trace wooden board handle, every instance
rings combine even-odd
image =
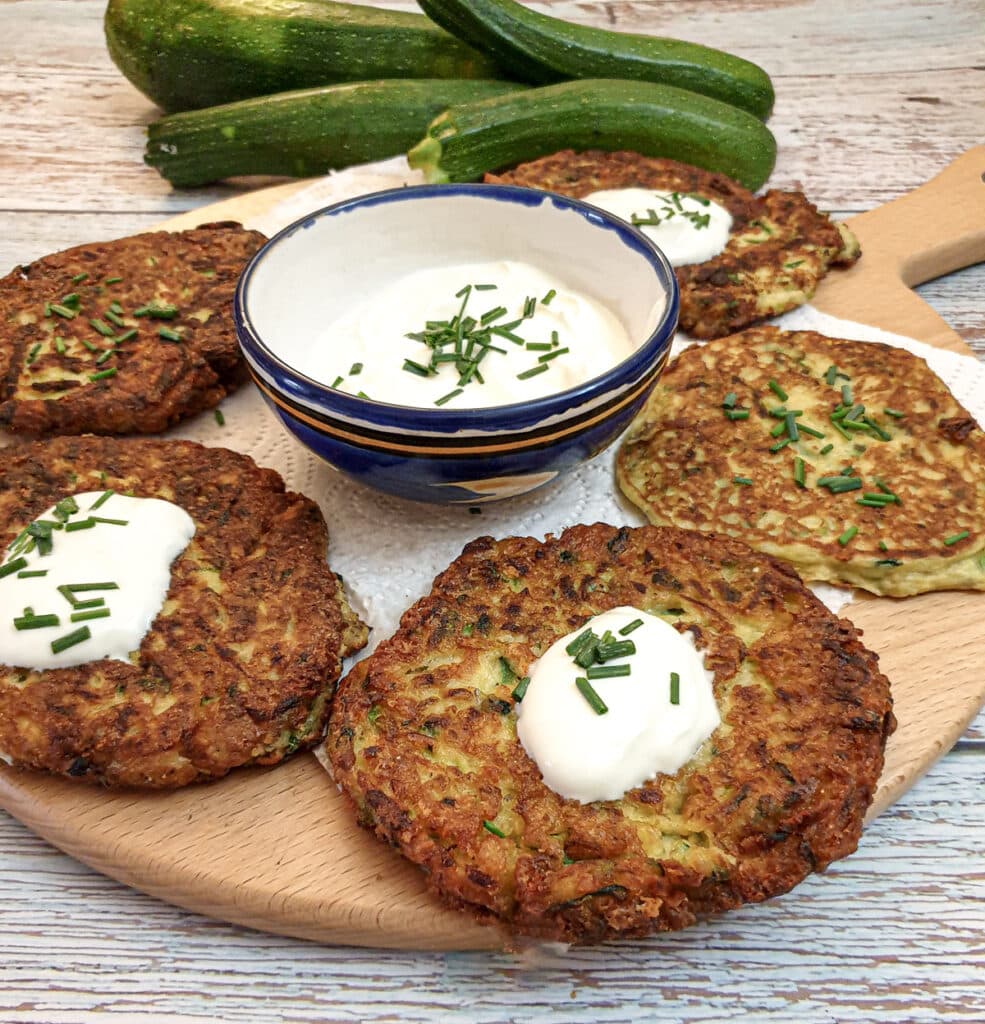
[[[985,145],[973,148],[954,161],[927,183],[895,200],[853,218],[850,225],[862,242],[864,258],[878,264],[883,271],[894,273],[906,286],[912,287],[956,270],[985,260],[985,149]]]

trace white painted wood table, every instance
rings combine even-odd
[[[747,1021],[985,1022],[985,717],[905,797],[868,828],[858,853],[784,897],[676,935],[522,961],[507,955],[411,953],[320,946],[247,931],[192,915],[133,892],[68,859],[0,811],[0,1022],[239,1021]],[[963,151],[985,140],[985,4],[980,0],[726,0],[584,3],[538,3],[578,21],[679,36],[725,47],[760,63],[774,76],[778,97],[771,124],[781,148],[773,185],[799,187],[837,216],[859,212],[917,186]],[[0,0],[0,271],[60,247],[138,230],[173,214],[236,193],[228,186],[176,193],[141,161],[142,129],[155,111],[114,69],[102,45],[101,0]],[[985,266],[922,287],[919,292],[985,357]]]

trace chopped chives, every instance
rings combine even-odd
[[[65,589],[72,593],[107,590],[114,590],[119,589],[119,585],[115,582],[100,582],[96,583],[72,584],[66,586]]]
[[[844,428],[862,430],[868,429],[868,424],[862,421],[851,420],[847,416],[841,420],[841,426]]]
[[[88,375],[90,381],[95,382],[115,376],[118,373],[117,368],[116,367],[104,370]]]
[[[84,626],[51,642],[51,647],[52,653],[58,654],[69,648],[85,641],[91,638],[91,632],[88,626]]]
[[[334,388],[338,388],[339,385],[343,383],[345,377],[341,376],[338,376],[330,387]]]
[[[70,622],[76,622],[85,621],[108,617],[112,614],[110,608],[99,608],[90,610],[70,612]]]
[[[892,408],[887,407],[882,411],[887,415],[896,418],[902,418],[906,415],[905,412],[897,410]]]
[[[805,464],[804,459],[800,457],[796,457],[794,461],[793,472],[793,478],[796,484],[801,488],[805,488]]]
[[[943,543],[947,546],[951,546],[968,537],[970,532],[967,530],[963,530],[944,539]]]
[[[554,350],[548,354],[539,357],[538,362],[543,363],[549,362],[561,355],[569,353],[570,349],[567,347]]]
[[[504,326],[494,326],[490,328],[490,332],[506,339],[517,345],[524,345],[524,339],[512,332],[512,330]]]
[[[88,320],[89,325],[104,337],[113,337],[116,332],[112,327],[101,319],[92,318]]]
[[[867,416],[862,419],[876,435],[883,441],[890,441],[893,437],[887,432],[874,420]]]
[[[590,628],[577,635],[565,648],[566,653],[573,657],[586,647],[597,643],[598,638]]]
[[[628,664],[622,664],[620,665],[597,665],[589,667],[586,672],[587,679],[612,678],[630,676],[632,667]]]
[[[113,489],[106,489],[96,500],[90,507],[88,511],[94,511],[98,509],[116,493]]]
[[[551,288],[543,297],[540,301],[545,306],[550,304],[557,294],[556,289]]]
[[[138,317],[148,317],[152,319],[174,319],[178,313],[177,307],[171,304],[167,304],[159,305],[155,303],[149,303],[133,311],[133,316]]]
[[[852,406],[853,401],[851,384],[844,384],[841,388],[842,403],[847,406]]]
[[[525,346],[527,350],[534,351],[550,351],[552,347],[549,343],[545,343],[527,342]]]
[[[858,534],[858,527],[853,525],[849,527],[837,538],[839,545],[845,546]]]
[[[130,340],[138,334],[138,328],[132,328],[119,335],[114,338],[114,342],[118,345]]]
[[[532,317],[535,313],[537,301],[535,297],[528,296],[525,301],[523,309],[523,318],[526,319]]]
[[[91,352],[95,352],[99,351],[98,347],[87,339],[83,338],[79,338],[80,343],[88,350]]]
[[[626,636],[644,625],[644,621],[638,617],[620,629],[618,631],[621,636]]]
[[[82,282],[86,280],[89,276],[87,272],[82,272],[72,277],[71,280],[73,284],[77,284]]]
[[[66,350],[65,342],[63,338],[59,336],[55,336],[54,341],[54,345],[55,349],[58,354],[64,354]]]
[[[124,311],[123,308],[119,302],[114,300],[108,307],[109,311],[117,315],[122,315]]]
[[[22,570],[17,573],[17,578],[28,578],[43,577],[47,575],[48,570]]]
[[[106,349],[96,358],[96,365],[101,365],[104,363],[115,354],[115,349]]]
[[[357,375],[361,373],[363,369],[363,363],[359,362],[356,362],[351,365],[349,372],[349,375],[352,376]]]
[[[799,440],[799,432],[795,414],[796,413],[788,412],[784,418],[786,429],[791,441],[795,441]]]
[[[472,286],[474,290],[478,291],[482,291],[497,290],[498,286],[494,284],[488,283],[484,283],[480,284],[475,284]]]
[[[128,520],[124,520],[112,518],[95,517],[91,517],[92,521],[98,523],[124,526],[128,525]]]
[[[64,522],[73,514],[79,511],[78,504],[74,498],[70,496],[57,501],[54,510],[54,514],[57,520]]]
[[[777,453],[791,443],[791,439],[788,437],[779,441],[770,447],[769,451],[772,453]]]
[[[820,449],[819,455],[823,456],[827,454],[833,450],[833,444],[829,443]]]
[[[506,838],[506,834],[501,830],[492,822],[488,820],[483,820],[483,826],[488,832],[500,838]]]
[[[768,381],[768,388],[783,402],[787,401],[789,397],[787,393],[775,380],[772,379]]]
[[[554,348],[558,347],[560,343],[559,338],[559,332],[556,330],[552,330],[551,335],[551,343]]]
[[[20,557],[0,567],[0,578],[5,577],[25,568],[28,564],[26,558]]]
[[[804,424],[800,424],[799,427],[800,432],[816,438],[824,439],[825,435],[824,433],[814,428]]]
[[[528,379],[541,373],[546,371],[550,368],[547,363],[540,363],[516,375],[518,379]]]
[[[879,549],[884,552],[888,550],[888,546],[884,540],[880,540],[878,544]]]
[[[179,343],[183,340],[183,336],[178,332],[166,327],[160,327],[157,332],[159,337],[163,340],[170,342]]]
[[[838,372],[836,365],[830,365],[824,376],[825,381],[829,386],[833,386]]]
[[[724,412],[727,418],[732,421],[741,420],[745,420],[749,418],[750,413],[748,409],[728,409]]]
[[[56,303],[50,303],[50,311],[65,319],[74,319],[77,315],[77,311],[70,308],[62,304]]]
[[[430,371],[427,368],[413,360],[406,359],[406,357],[402,368],[406,371],[410,372],[422,377],[426,377],[430,375]],[[343,378],[339,378],[340,382]]]
[[[506,314],[508,311],[507,307],[501,305],[492,309],[481,315],[479,322],[481,326],[486,326],[493,321]]]
[[[774,426],[770,431],[770,435],[773,437],[777,437],[786,430],[786,423],[781,421]],[[792,439],[787,438],[787,444]]]
[[[95,598],[85,601],[73,600],[73,606],[75,609],[80,610],[105,606],[105,598]]]
[[[95,527],[96,523],[95,519],[90,517],[86,519],[73,521],[66,524],[65,528],[66,532],[75,532]]]
[[[454,398],[463,393],[463,388],[459,387],[434,401],[435,406],[442,406]]]
[[[126,324],[122,317],[112,309],[107,309],[104,314],[105,319],[119,328],[125,328]],[[116,332],[111,332],[112,334]]]
[[[863,497],[864,498],[857,498],[856,503],[861,506],[884,509],[888,503],[883,501],[878,501]]]
[[[110,277],[105,279],[105,284],[109,285],[122,282],[123,278],[118,276]]]
[[[753,480],[750,478],[742,476],[733,476],[732,480],[733,484],[749,486],[753,485]]]
[[[42,346],[42,342],[37,342],[32,347],[27,356],[26,363],[28,365],[32,364],[36,358]]]
[[[61,623],[58,616],[54,614],[46,614],[44,615],[34,615],[14,618],[13,623],[16,630],[27,630],[57,626]]]
[[[628,656],[636,654],[636,647],[634,641],[626,640],[600,643],[597,648],[598,660],[603,662],[611,660],[615,658]]]
[[[602,699],[592,686],[586,677],[576,677],[575,682],[576,687],[598,716],[608,713],[608,708]]]
[[[721,403],[723,408],[729,409],[734,408],[737,403],[737,396],[735,392],[728,392]]]
[[[870,500],[878,501],[885,504],[890,503],[901,503],[897,495],[887,492],[868,492],[863,494],[863,498]]]
[[[511,695],[516,702],[522,702],[530,683],[530,676],[523,676],[518,682],[512,691]]]
[[[680,701],[680,675],[676,672],[670,672],[670,695],[669,700],[672,705],[679,705]]]

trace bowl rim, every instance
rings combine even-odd
[[[665,254],[648,236],[612,213],[578,199],[538,189],[489,183],[454,183],[399,186],[346,199],[309,212],[278,231],[259,248],[241,272],[234,295],[233,316],[239,344],[248,362],[259,361],[257,369],[272,387],[317,410],[328,410],[351,421],[383,416],[390,427],[446,431],[450,429],[517,429],[520,419],[534,423],[556,418],[581,408],[592,399],[639,380],[672,344],[679,316],[679,288],[674,270]],[[247,297],[252,277],[265,258],[284,241],[323,217],[332,217],[361,208],[391,203],[439,198],[453,195],[532,206],[549,202],[556,208],[574,211],[593,227],[614,231],[622,243],[645,258],[666,293],[665,307],[651,333],[631,354],[600,375],[568,389],[537,398],[484,407],[428,407],[396,404],[342,392],[301,372],[279,357],[263,340],[248,312]],[[272,378],[271,368],[284,376],[291,386]]]

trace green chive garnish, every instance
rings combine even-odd
[[[158,335],[161,339],[169,342],[178,343],[182,342],[183,338],[179,332],[166,327],[162,327],[158,329]]]
[[[845,546],[858,534],[858,527],[853,525],[849,527],[837,538],[839,545]]]
[[[847,406],[851,406],[853,402],[852,392],[852,388],[850,384],[846,384],[841,387],[842,403]]]
[[[539,357],[538,362],[541,363],[547,363],[560,356],[569,353],[570,349],[567,347],[556,349],[555,350],[546,355]]]
[[[90,507],[88,511],[94,511],[98,509],[116,493],[113,489],[107,489],[102,493]]]
[[[888,551],[888,546],[885,541],[879,540],[878,546],[881,551]]]
[[[406,371],[422,377],[427,377],[431,374],[428,368],[412,360],[404,358],[405,360],[402,368]],[[339,381],[343,380],[340,376]]]
[[[361,373],[363,369],[363,363],[359,362],[354,362],[350,368],[349,373],[350,376],[357,375]]]
[[[799,440],[799,432],[796,420],[796,414],[793,412],[787,412],[784,418],[785,425],[789,438],[793,441]]]
[[[32,347],[27,356],[26,363],[28,365],[32,364],[36,358],[42,346],[42,342],[37,342]]]
[[[883,501],[878,501],[865,498],[857,498],[856,503],[861,506],[879,508],[886,508],[887,502]]]
[[[549,343],[543,343],[527,342],[525,348],[530,351],[550,351],[552,347]]]
[[[483,823],[483,827],[492,834],[500,838],[506,838],[506,834],[490,821],[484,819]]]
[[[55,336],[54,341],[54,345],[55,349],[58,354],[64,354],[66,350],[65,342],[63,338],[59,336]]]
[[[72,593],[77,593],[93,591],[111,590],[115,590],[119,589],[119,584],[112,582],[100,582],[96,583],[74,584],[67,585],[66,589]]]
[[[67,523],[65,528],[66,532],[75,532],[95,527],[96,523],[95,519],[91,517],[83,520],[78,520]]]
[[[778,452],[787,446],[791,443],[791,439],[789,437],[783,439],[770,447],[769,451],[772,453]]]
[[[970,532],[967,530],[963,530],[944,539],[943,543],[947,546],[951,546],[968,537]]]
[[[111,312],[117,315],[122,315],[124,311],[122,307],[119,302],[114,300],[110,304],[108,308],[110,312]]]
[[[773,393],[783,402],[787,401],[789,396],[785,391],[775,380],[772,379],[768,381],[768,386]]]
[[[607,706],[592,686],[586,677],[576,677],[575,684],[578,690],[596,713],[598,715],[602,715],[608,712]]]
[[[882,411],[887,415],[896,418],[902,418],[906,415],[905,412],[897,410],[892,408],[887,407]]]
[[[77,284],[82,282],[86,280],[89,276],[87,272],[82,272],[72,277],[71,280],[73,284]]]
[[[528,379],[541,373],[546,371],[550,368],[547,363],[539,362],[537,365],[517,374],[517,379]]]
[[[478,291],[482,291],[497,290],[498,286],[494,284],[486,283],[476,284],[472,286],[474,290]]]
[[[803,424],[799,424],[799,428],[800,432],[816,438],[824,439],[825,435],[824,433],[808,425]]]
[[[827,454],[833,450],[833,444],[829,443],[820,449],[819,455],[823,456]]]
[[[58,501],[55,506],[54,511],[55,518],[61,522],[65,522],[73,514],[79,511],[79,508],[75,498],[70,496]]]
[[[891,503],[901,503],[898,496],[889,492],[868,492],[863,494],[863,498],[880,502],[884,504]]]
[[[84,626],[51,642],[51,647],[52,653],[58,654],[69,648],[85,641],[91,638],[91,633],[88,626]]]
[[[115,312],[112,309],[108,309],[104,314],[105,319],[119,328],[125,328],[127,323]],[[111,335],[116,332],[111,332]]]
[[[435,406],[442,406],[462,393],[464,389],[460,387],[433,401]]]
[[[771,429],[770,434],[773,437],[777,437],[786,430],[786,423],[781,421],[781,422],[777,424]],[[785,443],[789,443],[791,439],[788,437]]]
[[[96,365],[100,365],[104,363],[115,354],[115,349],[106,349],[96,360]]]
[[[46,614],[44,615],[34,615],[14,618],[13,623],[16,630],[25,630],[52,627],[60,624],[59,616],[53,614]]]
[[[525,676],[520,679],[512,691],[511,695],[516,702],[521,702],[523,699],[526,693],[530,683],[530,676]]]
[[[631,640],[604,642],[600,643],[596,649],[599,661],[603,662],[611,660],[615,658],[633,655],[636,653],[635,643]]]
[[[138,334],[137,328],[131,328],[120,335],[114,338],[115,343],[118,345],[130,340]]]
[[[632,621],[618,631],[621,636],[627,636],[634,631],[644,625],[644,621],[638,617]]]
[[[95,608],[105,606],[105,598],[97,598],[85,601],[73,600],[73,607],[77,610],[82,610],[90,608]]]
[[[725,412],[726,417],[730,420],[734,421],[739,420],[745,420],[749,418],[750,413],[748,409],[727,409]]]
[[[115,336],[115,330],[102,320],[98,319],[89,319],[88,324],[100,334],[105,337],[111,337]]]
[[[550,303],[555,297],[557,293],[555,289],[551,288],[544,296],[540,301],[545,306],[550,304]]]
[[[566,653],[573,657],[585,648],[590,645],[594,646],[598,642],[598,638],[590,628],[578,635],[565,647]]]
[[[589,667],[586,672],[587,679],[612,678],[630,676],[632,667],[628,664],[622,664],[620,665],[598,665]]]
[[[119,519],[98,517],[91,517],[92,521],[96,523],[124,526],[128,525],[128,521]]]
[[[93,610],[77,611],[70,613],[70,622],[76,622],[85,621],[107,617],[111,616],[111,610],[108,608],[98,608]]]
[[[753,480],[750,478],[742,476],[733,476],[732,481],[735,484],[740,485],[749,486],[753,485]]]
[[[670,677],[670,703],[675,706],[680,704],[680,675],[676,672],[671,672]]]
[[[88,375],[88,379],[93,382],[95,382],[115,376],[118,373],[117,368],[116,367],[104,370]]]
[[[26,578],[43,577],[47,575],[48,570],[22,570],[17,573],[17,578]]]
[[[105,279],[105,284],[109,285],[122,282],[123,278],[118,276],[110,277]]]
[[[805,464],[804,459],[800,457],[796,457],[794,461],[793,472],[793,478],[796,484],[802,488],[806,488],[805,479]]]
[[[737,396],[735,392],[728,392],[721,403],[723,408],[729,409],[734,408],[737,403]]]
[[[77,315],[77,311],[70,308],[62,304],[54,303],[50,303],[50,311],[65,319],[74,319]]]
[[[824,376],[825,381],[829,386],[833,385],[838,372],[836,366],[830,365]]]
[[[338,376],[335,380],[331,386],[333,388],[337,388],[344,380],[344,376]]]
[[[25,568],[28,564],[26,559],[21,557],[0,567],[0,578],[5,577]]]

